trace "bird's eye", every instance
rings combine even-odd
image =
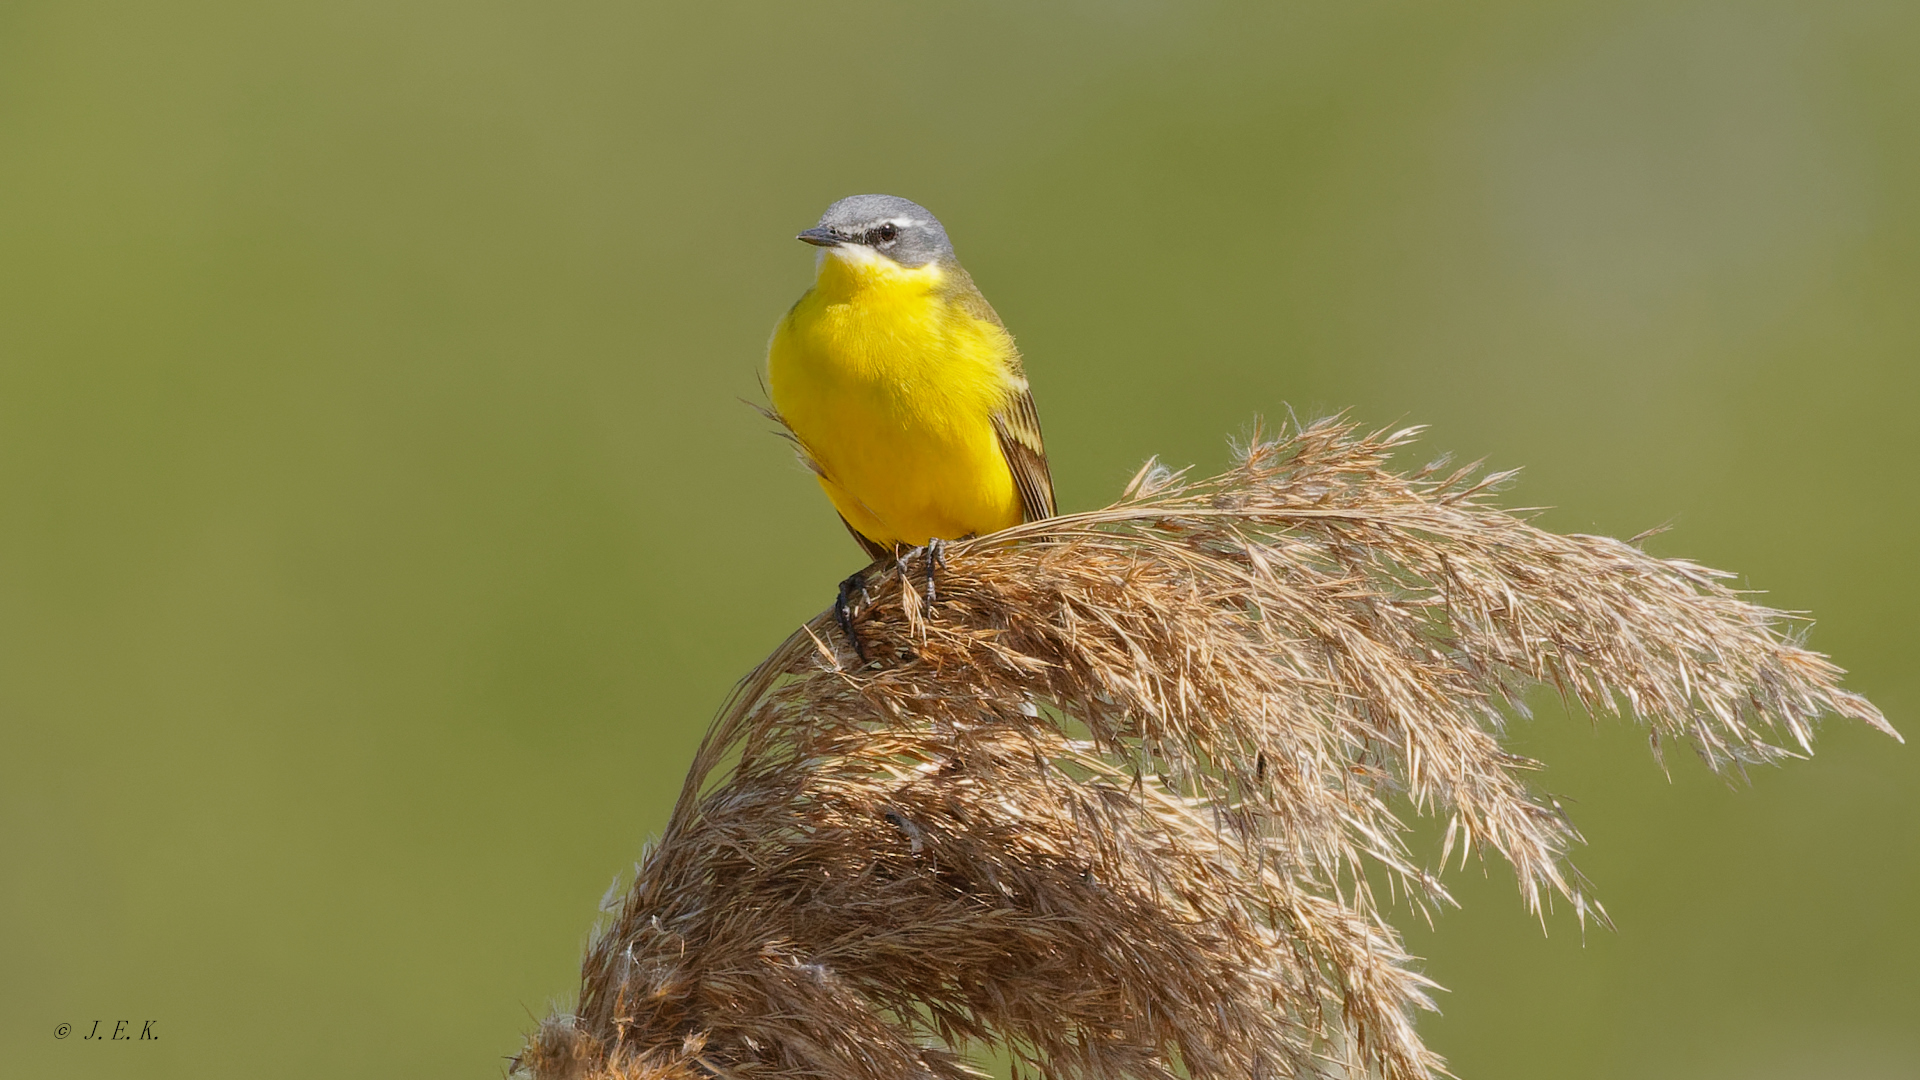
[[[893,242],[897,237],[899,229],[892,223],[885,223],[875,230],[875,234],[882,243]]]

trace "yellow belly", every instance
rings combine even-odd
[[[1010,339],[999,325],[974,318],[942,297],[927,269],[892,273],[894,280],[837,282],[826,264],[821,280],[778,326],[769,349],[769,387],[774,405],[822,472],[821,486],[852,528],[878,543],[915,545],[995,531],[1021,522],[1022,510],[1012,476],[993,427],[992,414],[1005,406],[1012,388]]]

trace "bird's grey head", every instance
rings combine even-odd
[[[906,267],[920,267],[932,262],[948,264],[955,260],[952,246],[940,222],[926,209],[902,197],[876,194],[845,197],[829,206],[816,226],[800,233],[796,239],[825,248],[865,248]]]

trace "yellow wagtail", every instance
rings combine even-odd
[[[814,284],[779,323],[769,345],[768,373],[773,406],[792,433],[830,500],[861,547],[875,560],[927,545],[929,585],[941,542],[998,530],[1055,514],[1054,495],[1038,418],[1013,338],[957,260],[944,229],[928,210],[904,198],[860,194],[837,201],[799,239],[820,248]],[[847,603],[862,574],[843,582],[837,611],[855,646]]]

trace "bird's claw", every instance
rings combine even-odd
[[[865,570],[855,572],[840,583],[833,610],[836,621],[851,644],[857,657],[864,663],[867,659],[863,644],[853,624],[853,601],[856,596],[863,604],[868,600],[865,590]]]
[[[916,555],[923,559],[924,609],[930,612],[937,598],[936,571],[945,567],[946,540],[935,538],[922,546],[896,551],[896,568],[904,583],[909,572],[909,566]]]
[[[853,573],[840,583],[833,611],[835,621],[851,645],[857,657],[864,663],[868,659],[864,645],[854,626],[855,602],[863,605],[870,602],[865,586],[868,567]],[[925,601],[923,610],[930,612],[937,595],[937,572],[945,568],[947,540],[932,539],[925,546],[909,549],[895,548],[896,566],[904,583],[912,557],[918,553],[924,560]]]
[[[946,541],[938,538],[933,538],[928,541],[923,550],[925,554],[925,578],[927,605],[930,611],[937,597],[936,580],[936,571],[944,568],[946,564],[945,557]]]

